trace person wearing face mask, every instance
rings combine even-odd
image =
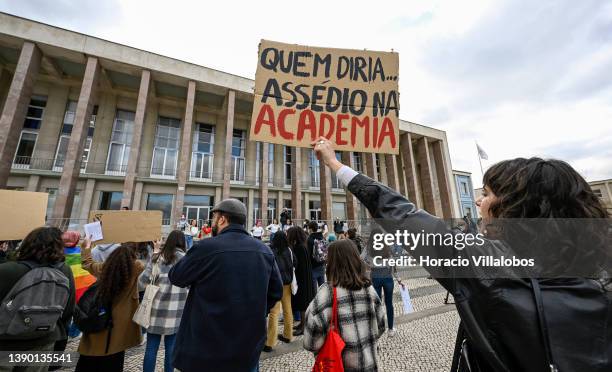
[[[282,297],[283,285],[273,251],[262,242],[252,238],[245,228],[247,210],[244,204],[236,199],[225,199],[213,207],[212,238],[200,240],[189,250],[184,258],[176,263],[167,275],[174,286],[190,288],[182,319],[176,338],[173,360],[173,366],[182,371],[258,371],[259,357],[266,339],[266,318],[270,310]]]

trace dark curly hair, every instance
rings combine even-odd
[[[42,264],[53,264],[65,261],[64,248],[64,243],[62,239],[62,234],[61,230],[55,227],[40,227],[31,231],[24,239],[19,247],[17,259],[23,261],[33,261]]]
[[[489,208],[491,215],[497,218],[607,218],[608,214],[600,199],[596,196],[585,179],[566,162],[554,159],[546,160],[537,157],[527,158],[519,158],[502,161],[490,167],[484,175],[483,184],[489,187],[498,199]]]
[[[114,250],[105,261],[98,283],[98,301],[109,306],[112,305],[117,296],[123,292],[128,286],[134,270],[134,264],[137,258],[135,250],[131,247],[126,245],[122,245]]]
[[[593,192],[586,180],[566,162],[554,159],[546,160],[535,157],[529,159],[519,158],[499,162],[488,169],[484,175],[483,184],[489,188],[496,198],[488,208],[492,219],[484,223],[491,237],[503,240],[510,244],[514,251],[524,256],[534,257],[541,264],[540,273],[543,277],[572,276],[590,277],[611,268],[612,256],[609,249],[610,239],[610,229],[609,216],[603,204]]]

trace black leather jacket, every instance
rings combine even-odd
[[[484,279],[476,275],[472,278],[435,278],[453,295],[471,351],[471,355],[478,363],[480,371],[504,371],[531,372],[550,371],[539,326],[537,311],[531,284],[528,279]],[[597,372],[612,371],[612,285],[609,280],[599,280],[580,278],[561,279],[539,279],[553,359],[560,372]],[[359,173],[347,187],[368,209],[372,216],[389,232],[397,230],[436,232],[446,228],[444,222],[420,209],[395,191]],[[486,240],[482,250],[494,249],[492,242]],[[426,253],[418,250],[410,251],[416,256]]]

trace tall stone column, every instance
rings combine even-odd
[[[452,204],[448,171],[447,173],[448,168],[445,163],[444,158],[444,150],[442,141],[438,140],[433,143],[433,155],[436,166],[436,174],[437,178],[443,217],[448,219],[452,218]]]
[[[387,185],[394,190],[400,192],[398,177],[397,172],[397,167],[395,155],[391,154],[385,154],[385,164],[387,180]]]
[[[226,127],[225,150],[224,163],[223,186],[222,198],[226,199],[230,197],[230,186],[231,164],[231,155],[233,134],[234,120],[235,95],[235,91],[229,90],[227,97],[227,120]]]
[[[401,154],[396,156],[395,155],[397,176],[399,181],[399,191],[402,195],[406,195],[406,189],[405,172],[403,166],[401,155]]]
[[[437,210],[435,200],[434,193],[433,176],[430,159],[427,137],[422,137],[417,140],[417,150],[420,167],[420,173],[422,185],[423,201],[424,205],[423,208],[432,215],[440,216]]]
[[[82,193],[81,198],[81,209],[79,219],[84,221],[88,219],[89,215],[89,211],[90,211],[94,193],[96,180],[93,178],[89,178],[86,183],[85,188]]]
[[[40,67],[42,54],[35,44],[27,41],[23,45],[21,51],[0,119],[0,188],[6,188],[13,160],[18,143],[21,130],[23,126],[36,77]]]
[[[356,199],[350,191],[346,190],[346,200],[347,220],[357,220],[358,212],[358,207]],[[342,163],[348,166],[354,170],[354,159],[351,152],[346,152],[342,152]]]
[[[422,208],[420,201],[420,192],[417,183],[417,176],[416,165],[413,154],[412,138],[410,133],[407,132],[400,135],[400,152],[405,170],[406,182],[406,194],[409,200],[413,202],[417,207]]]
[[[100,68],[98,58],[89,56],[87,59],[87,63],[77,105],[73,127],[67,151],[53,212],[53,218],[69,218],[74,200],[74,194],[80,172],[80,165],[89,126],[89,122],[91,117],[97,91],[98,79],[100,72]]]
[[[376,166],[376,158],[377,154],[373,153],[363,153],[363,156],[365,168],[365,174],[369,177],[376,181],[378,180],[378,176]]]
[[[189,81],[188,86],[187,96],[184,119],[182,130],[179,164],[177,176],[177,191],[174,206],[174,211],[173,215],[176,221],[179,219],[182,213],[184,201],[186,183],[189,172],[191,156],[191,151],[194,115],[194,106],[196,90],[196,81]]]
[[[320,187],[321,209],[321,219],[327,222],[328,225],[331,229],[332,215],[332,206],[331,183],[331,172],[329,168],[325,164],[323,161],[319,161],[320,169]]]
[[[302,170],[302,163],[301,159],[302,149],[298,147],[292,147],[292,162],[291,177],[292,183],[291,187],[292,209],[292,218],[300,220],[304,219],[304,216],[302,212]]]
[[[260,145],[260,163],[256,166],[259,166],[259,192],[260,206],[262,223],[265,227],[272,221],[268,221],[267,215],[268,203],[268,180],[269,176],[268,172],[269,152],[269,148],[270,144],[263,142],[257,144]]]
[[[143,70],[141,74],[141,79],[133,128],[133,135],[127,167],[126,177],[125,178],[121,205],[124,207],[133,208],[133,197],[138,164],[141,151],[141,145],[144,122],[147,109],[151,78],[151,73],[147,70]]]

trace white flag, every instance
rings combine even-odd
[[[476,143],[478,153],[480,158],[486,160],[488,160],[488,156],[486,152]]]

